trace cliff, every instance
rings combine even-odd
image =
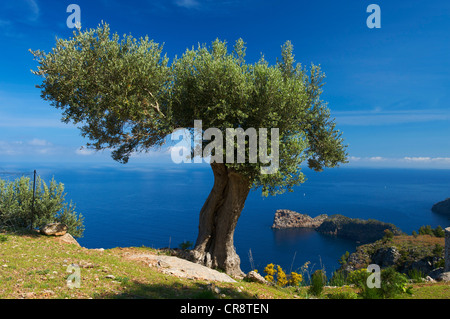
[[[273,223],[272,228],[276,229],[295,228],[315,228],[319,227],[322,223],[328,216],[325,214],[320,215],[314,218],[310,217],[309,215],[303,214],[289,210],[283,210],[277,210],[275,214]]]
[[[448,198],[444,200],[433,205],[431,209],[433,212],[441,214],[445,214],[450,216],[450,198]]]
[[[407,274],[411,271],[420,271],[424,276],[428,275],[435,279],[443,272],[444,260],[444,238],[440,238],[427,235],[411,236],[401,235],[385,241],[379,240],[372,243],[361,245],[357,247],[355,252],[351,253],[347,258],[341,260],[341,270],[349,272],[359,269],[366,268],[370,264],[377,264],[382,268],[393,267],[398,271]]]
[[[334,215],[330,216],[323,214],[313,218],[308,215],[289,210],[282,209],[276,211],[273,223],[272,228],[276,229],[297,228],[311,228],[323,234],[336,236],[353,240],[363,243],[372,242],[382,238],[385,234],[385,230],[390,230],[394,235],[398,235],[402,234],[401,230],[392,224],[371,219],[366,220],[351,218],[341,215]]]
[[[401,230],[396,227],[395,225],[371,219],[365,220],[355,218],[351,218],[341,215],[332,215],[323,221],[323,222],[316,230],[319,232],[324,234],[337,236],[365,243],[372,242],[381,239],[385,234],[385,230],[390,230],[394,235],[398,235],[402,234]]]

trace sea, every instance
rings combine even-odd
[[[424,225],[449,227],[450,218],[430,211],[433,204],[450,197],[450,170],[434,169],[415,169],[357,168],[341,167],[317,172],[303,168],[307,181],[282,195],[263,197],[260,190],[251,191],[235,230],[234,243],[241,260],[241,268],[245,273],[256,268],[261,274],[268,263],[280,265],[286,272],[299,271],[307,263],[309,273],[317,269],[324,269],[329,277],[340,266],[338,260],[346,251],[353,252],[360,243],[354,241],[321,234],[311,229],[295,229],[275,230],[271,228],[276,210],[287,209],[315,217],[320,214],[341,214],[352,218],[371,219],[392,223],[408,234]],[[0,165],[0,178],[9,179],[24,175],[32,178],[31,172],[35,169],[44,181],[49,182],[52,178],[65,185],[66,199],[76,204],[76,211],[84,216],[85,231],[83,237],[77,240],[85,248],[107,248],[137,246],[178,248],[181,243],[189,241],[195,243],[198,231],[199,212],[213,185],[213,175],[209,165],[169,164],[165,163],[116,165],[83,163],[67,165],[26,165],[6,164]]]

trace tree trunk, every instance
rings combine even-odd
[[[214,175],[214,185],[207,199],[200,212],[199,225],[199,231],[195,247],[190,253],[190,259],[206,266],[223,270],[228,274],[234,276],[242,276],[243,273],[240,268],[240,260],[235,250],[233,237],[236,225],[239,218],[250,189],[250,183],[246,178],[228,168],[224,164],[212,163],[211,165]]]

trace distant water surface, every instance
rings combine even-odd
[[[296,187],[294,192],[267,198],[262,197],[260,191],[251,191],[235,232],[235,245],[241,260],[241,268],[247,273],[253,266],[261,272],[268,263],[280,264],[286,271],[296,270],[309,260],[314,269],[325,267],[328,275],[340,266],[336,260],[347,251],[353,252],[358,243],[351,241],[322,235],[313,230],[303,229],[271,230],[275,210],[288,209],[314,216],[321,214],[342,214],[349,217],[367,219],[371,218],[394,224],[409,234],[423,225],[446,227],[450,225],[449,218],[430,212],[433,204],[450,196],[450,170],[385,169],[337,168],[318,173],[305,169],[304,173],[308,179],[303,185]],[[67,167],[28,167],[13,165],[0,165],[0,179],[4,171],[29,172],[35,169],[47,181],[54,177],[57,181],[64,183],[68,199],[76,203],[78,212],[84,214],[86,230],[83,238],[78,239],[81,245],[88,248],[109,248],[121,246],[177,247],[183,241],[195,241],[198,229],[198,214],[213,185],[213,175],[209,167],[202,165],[174,165],[158,164],[141,166],[128,164],[123,166],[98,166],[90,165]]]

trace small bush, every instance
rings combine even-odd
[[[269,264],[265,267],[264,271],[267,275],[264,277],[267,281],[272,282],[274,282],[274,276],[276,272],[276,270],[274,268],[274,264],[272,263],[270,264]]]
[[[277,285],[281,287],[282,287],[286,286],[288,282],[286,274],[280,266],[278,264],[277,269]]]
[[[425,274],[421,271],[417,269],[410,269],[407,274],[409,278],[415,282],[420,282],[424,280],[425,276]]]
[[[295,272],[291,272],[289,281],[289,285],[293,286],[297,286],[303,281],[303,277],[302,275]]]
[[[400,293],[411,293],[411,288],[407,287],[408,279],[405,275],[397,272],[394,268],[390,267],[382,270],[380,275],[381,281],[380,288],[369,288],[367,285],[367,279],[371,274],[366,271],[366,269],[362,269],[351,272],[347,278],[349,282],[350,282],[360,289],[359,294],[363,299],[388,299],[397,297]]]
[[[347,283],[346,277],[343,271],[334,271],[329,283],[332,286],[336,286],[340,287],[346,285]]]
[[[327,279],[324,271],[322,270],[316,270],[311,277],[311,281],[310,286],[307,292],[314,296],[320,296],[327,281]]]
[[[36,181],[36,186],[35,199],[33,204],[33,182],[27,177],[22,177],[12,181],[0,180],[0,227],[14,228],[12,229],[30,227],[35,228],[39,228],[48,223],[59,222],[67,225],[69,233],[75,237],[82,237],[84,231],[83,216],[75,212],[75,206],[72,202],[67,203],[65,199],[64,186],[62,183],[57,183],[53,178],[48,186],[38,175]]]

